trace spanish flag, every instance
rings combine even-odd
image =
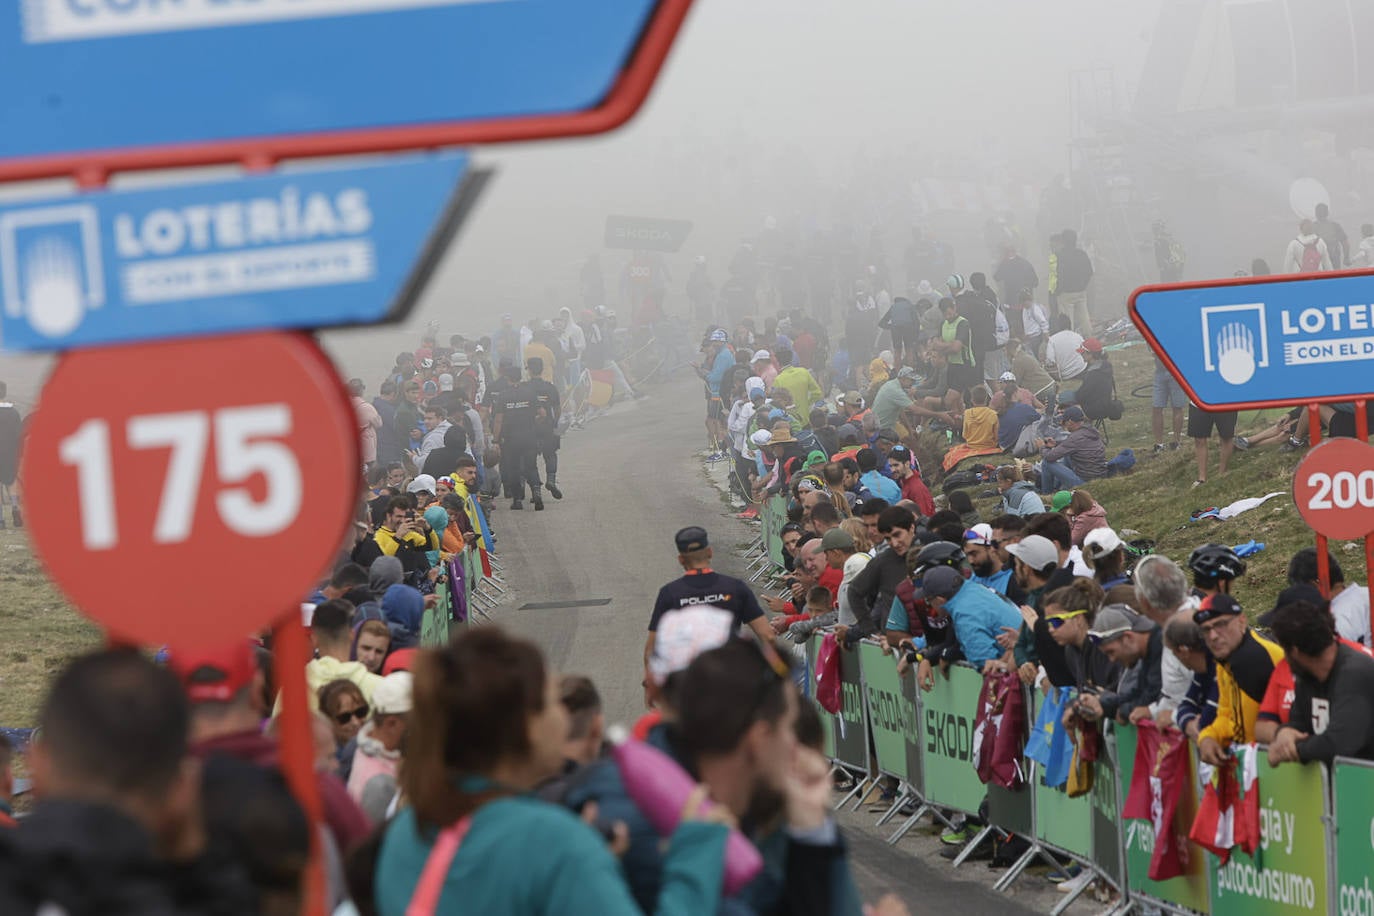
[[[610,370],[588,370],[589,384],[587,403],[590,407],[603,408],[608,407],[611,403],[614,391],[615,373]]]

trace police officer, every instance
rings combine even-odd
[[[679,562],[685,575],[661,587],[652,612],[644,654],[646,695],[648,703],[648,662],[653,653],[658,625],[664,614],[681,608],[699,605],[712,605],[734,614],[736,627],[748,625],[757,636],[771,661],[777,662],[771,647],[774,635],[752,589],[744,581],[715,572],[711,567],[712,552],[707,533],[703,528],[692,526],[681,529],[675,536]]]
[[[535,408],[536,452],[544,458],[545,483],[550,494],[556,499],[562,499],[563,494],[557,485],[558,455],[561,439],[557,431],[560,413],[560,397],[558,389],[551,383],[542,378],[544,367],[542,357],[531,357],[526,363],[527,377],[525,384],[532,393]]]
[[[534,395],[527,383],[519,382],[519,369],[512,366],[505,370],[510,385],[502,390],[493,403],[493,437],[501,446],[501,471],[507,494],[512,498],[511,510],[523,510],[524,483],[529,483],[533,505],[536,511],[544,510],[537,467],[537,433],[535,419]]]

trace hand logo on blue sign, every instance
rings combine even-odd
[[[103,306],[105,294],[97,209],[84,203],[18,210],[0,215],[0,277],[3,281],[4,307],[6,318],[25,320],[34,332],[46,338],[62,338],[79,328],[89,310]]]
[[[70,243],[60,236],[39,236],[26,251],[24,257],[24,299],[29,322],[38,332],[50,337],[61,336],[71,332],[79,325],[85,311],[80,284],[79,255]]]
[[[1254,375],[1256,367],[1254,336],[1249,328],[1237,321],[1224,326],[1217,338],[1217,364],[1220,375],[1227,382],[1233,385],[1239,385],[1249,381]]]

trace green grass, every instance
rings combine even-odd
[[[1282,453],[1276,445],[1234,453],[1226,476],[1218,472],[1218,443],[1214,436],[1210,445],[1208,483],[1192,489],[1197,473],[1192,441],[1185,436],[1180,450],[1152,456],[1149,389],[1155,367],[1152,355],[1143,343],[1111,353],[1119,395],[1127,407],[1122,420],[1109,423],[1108,457],[1129,446],[1135,451],[1138,460],[1132,474],[1091,482],[1085,487],[1106,510],[1109,523],[1117,530],[1131,529],[1156,542],[1156,550],[1183,564],[1194,547],[1212,541],[1236,546],[1252,539],[1264,543],[1267,548],[1246,560],[1248,571],[1236,584],[1235,594],[1252,616],[1271,608],[1279,592],[1287,585],[1286,567],[1296,550],[1314,545],[1314,535],[1298,514],[1291,497],[1293,472],[1303,452]],[[1189,521],[1194,510],[1225,506],[1241,498],[1262,496],[1277,490],[1284,494],[1228,521]],[[1366,582],[1362,542],[1332,542],[1328,546],[1341,565],[1347,582]],[[1271,424],[1283,410],[1245,411],[1239,416],[1238,434],[1255,433]],[[977,504],[987,517],[992,513],[996,500],[981,500]],[[1131,390],[1147,385],[1144,398],[1131,397]],[[1166,410],[1166,436],[1170,419]]]
[[[36,723],[38,710],[51,679],[69,659],[99,645],[101,641],[101,631],[71,608],[52,584],[33,555],[24,532],[9,529],[0,532],[0,725],[8,727],[29,727]]]

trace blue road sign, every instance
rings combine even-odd
[[[277,328],[308,328],[396,320],[405,316],[486,176],[470,172],[465,153],[396,158],[363,167],[323,169],[138,190],[115,190],[0,206],[0,342],[8,350],[55,350],[117,342]]]
[[[8,0],[0,13],[0,83],[6,87],[0,106],[0,159],[267,137],[565,114],[594,108],[610,93],[661,0]]]
[[[1207,407],[1239,409],[1270,405],[1341,401],[1374,394],[1374,270],[1314,275],[1292,275],[1145,287],[1131,295],[1131,317],[1195,402]]]

